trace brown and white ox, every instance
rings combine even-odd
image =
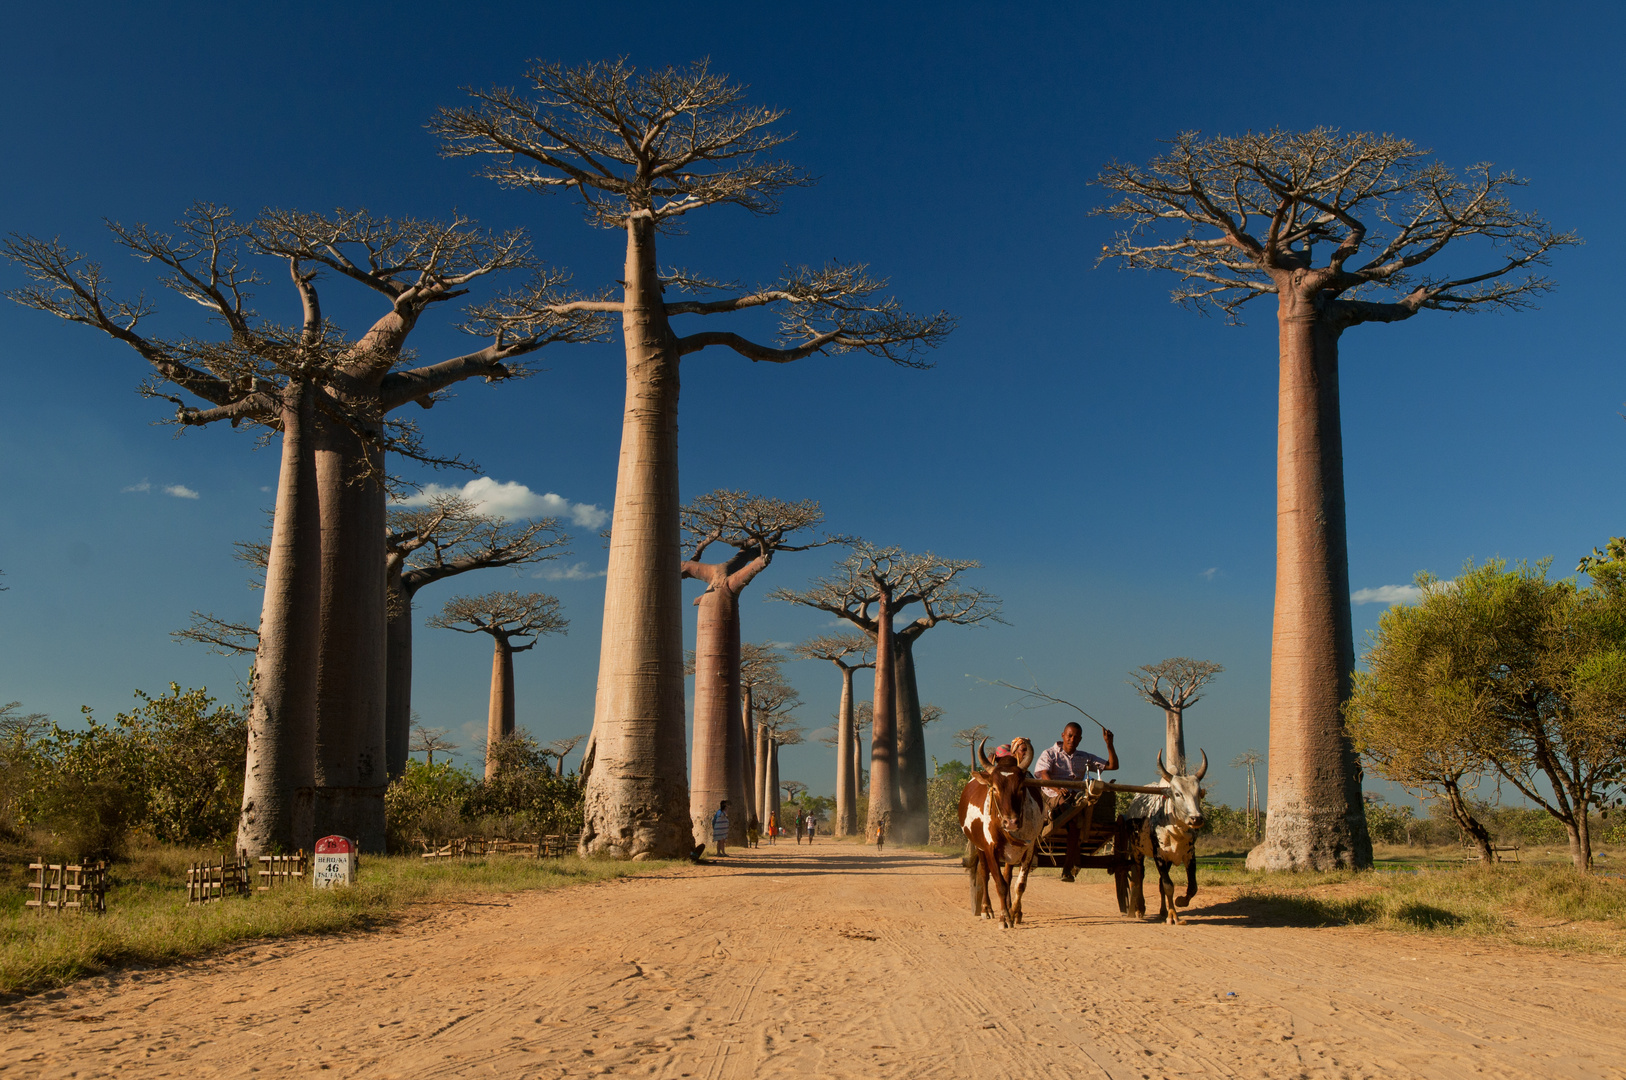
[[[986,738],[977,750],[984,769],[974,772],[962,792],[958,814],[968,843],[963,862],[969,874],[974,914],[993,916],[988,896],[988,880],[992,874],[1001,900],[1003,927],[1010,928],[1022,922],[1021,900],[1036,854],[1046,815],[1036,791],[1024,785],[1027,774],[1014,757],[1004,757],[991,762],[986,754]]]
[[[1206,793],[1200,784],[1208,766],[1205,751],[1196,774],[1171,774],[1165,767],[1159,751],[1157,765],[1164,793],[1137,795],[1123,815],[1126,853],[1130,861],[1130,888],[1126,912],[1136,918],[1143,918],[1146,908],[1143,887],[1146,857],[1152,858],[1158,870],[1161,905],[1158,917],[1171,925],[1179,924],[1178,908],[1187,906],[1196,892],[1195,857],[1195,838],[1203,823],[1201,800]],[[1170,871],[1175,864],[1187,867],[1187,892],[1177,899]]]

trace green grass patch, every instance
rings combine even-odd
[[[318,891],[298,885],[188,908],[185,899],[186,866],[214,853],[157,847],[112,868],[105,916],[26,909],[19,874],[8,872],[0,899],[0,993],[35,992],[118,967],[170,964],[250,940],[362,930],[395,921],[412,905],[486,894],[550,889],[643,874],[678,864],[667,862],[621,862],[575,858],[534,860],[500,857],[484,860],[426,862],[414,856],[363,857],[358,883],[352,888]]]
[[[1207,907],[1209,913],[1224,914],[1229,910],[1267,924],[1306,926],[1363,925],[1385,930],[1484,939],[1626,956],[1626,880],[1577,872],[1563,865],[1517,866],[1503,864],[1496,867],[1424,868],[1411,872],[1362,871],[1286,874],[1200,867],[1199,886],[1236,888],[1236,897]]]

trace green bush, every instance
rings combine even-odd
[[[964,779],[952,773],[943,773],[928,780],[928,842],[935,845],[951,845],[963,843],[965,838],[959,822],[959,802],[965,783]]]
[[[390,785],[385,795],[390,851],[405,851],[419,838],[438,845],[455,836],[478,834],[510,836],[578,833],[584,824],[584,791],[577,774],[557,775],[549,765],[549,757],[531,736],[522,733],[501,742],[494,750],[495,766],[491,776],[483,778],[445,761],[432,766],[410,760],[404,774]]]
[[[463,805],[480,782],[469,771],[445,761],[431,765],[415,760],[409,760],[403,775],[388,786],[385,798],[390,850],[404,851],[419,836],[438,846],[451,837],[465,832],[462,816]]]

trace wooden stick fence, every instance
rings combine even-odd
[[[34,897],[25,901],[25,907],[39,908],[41,915],[46,910],[66,910],[91,911],[102,915],[106,910],[106,863],[47,863],[41,856],[40,861],[29,863],[29,869],[35,872],[35,879],[27,884]]]
[[[218,861],[190,865],[187,876],[188,904],[201,904],[219,901],[228,897],[247,895],[249,891],[248,868],[246,861],[235,856],[229,861],[222,856]]]
[[[454,838],[440,848],[429,848],[427,841],[420,841],[427,849],[420,857],[427,860],[479,858],[496,855],[507,855],[528,858],[559,858],[576,849],[580,835],[547,834],[534,841],[522,841],[476,836]]]
[[[259,883],[257,891],[269,891],[274,888],[303,882],[308,879],[309,870],[307,853],[300,849],[295,855],[261,855],[258,860],[262,867],[258,872]]]

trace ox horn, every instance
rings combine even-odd
[[[988,757],[986,753],[986,744],[990,739],[984,738],[978,747],[978,755],[983,765],[984,769],[991,770],[994,768],[994,764]]]
[[[1202,757],[1202,764],[1194,775],[1194,778],[1199,781],[1203,779],[1208,767],[1208,763],[1205,751],[1200,750]]]
[[[1164,765],[1161,751],[1159,751],[1157,757],[1157,767],[1159,774],[1163,781],[1167,782],[1171,782],[1173,778],[1171,774]]]

